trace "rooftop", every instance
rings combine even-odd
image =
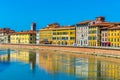
[[[83,21],[76,24],[79,25],[86,24],[92,21],[93,20],[86,20],[88,21]]]
[[[12,33],[15,34],[36,34],[36,31],[28,30],[30,31],[18,32]]]

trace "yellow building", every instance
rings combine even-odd
[[[100,27],[98,26],[91,26],[89,27],[88,40],[89,46],[100,46]]]
[[[112,25],[112,24],[104,22],[102,23],[101,23],[90,25],[89,29],[88,38],[89,46],[101,46],[101,29],[105,28],[103,27],[108,27]]]
[[[120,47],[120,26],[115,26],[113,27],[108,29],[108,41],[110,42],[110,46],[113,47]]]
[[[25,50],[27,51],[23,50],[25,51],[18,51],[17,53],[15,52],[16,53],[12,53],[10,54],[11,62],[13,60],[17,60],[21,62],[28,63],[29,63],[29,51]]]
[[[53,28],[59,27],[59,24],[57,23],[54,23],[47,25],[47,27],[41,29],[40,32],[40,44],[52,44],[52,35],[53,31],[52,33]]]
[[[119,59],[114,59],[113,61],[101,62],[101,76],[106,78],[106,80],[109,80],[107,79],[112,80],[119,80],[120,78],[120,74],[119,76],[120,72],[119,70],[120,68],[119,63]]]
[[[75,35],[76,37],[75,32],[75,26],[65,26],[61,27],[55,28],[53,30],[53,37],[52,38],[53,44],[60,45],[71,45],[75,43],[76,38]]]
[[[76,59],[75,58],[74,56],[66,55],[62,56],[58,55],[56,55],[53,51],[51,55],[51,52],[48,53],[47,51],[45,55],[44,53],[46,52],[41,52],[40,50],[39,59],[39,65],[38,63],[39,67],[40,67],[49,73],[59,73],[60,72],[70,74],[75,74],[75,65],[74,67],[75,63],[75,60],[74,62],[72,61]],[[72,64],[74,65],[71,65]]]
[[[44,28],[46,29],[41,29],[40,32],[40,44],[51,44],[52,42],[52,29],[50,29]]]
[[[10,43],[17,44],[35,44],[36,40],[36,32],[34,31],[27,31],[23,32],[17,32],[11,35],[10,38]]]

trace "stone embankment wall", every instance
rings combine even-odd
[[[9,48],[13,48],[28,49],[40,49],[51,50],[55,50],[66,51],[71,52],[82,53],[94,55],[110,56],[115,57],[113,56],[117,57],[116,56],[120,57],[120,49],[105,48],[97,48],[93,47],[95,48],[91,47],[86,47],[82,48],[84,47],[80,47],[66,46],[57,46],[43,45],[22,45],[8,44],[0,44],[1,49],[3,47]]]

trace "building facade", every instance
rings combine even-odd
[[[52,44],[52,29],[48,29],[44,28],[46,29],[41,29],[40,32],[40,44]]]
[[[88,38],[89,46],[100,46],[101,43],[100,42],[101,38],[100,33],[101,35],[100,30],[100,26],[90,26],[89,28],[89,32],[88,36],[90,36]]]
[[[10,35],[5,35],[4,38],[4,43],[10,43]]]
[[[75,37],[76,39],[75,35],[76,37],[75,32],[75,26],[60,26],[62,27],[54,28],[53,31],[53,37],[52,38],[53,44],[58,45],[73,45],[75,42]]]
[[[4,43],[7,42],[5,41],[10,39],[8,39],[9,37],[6,39],[5,40],[5,35],[7,38],[7,35],[9,35],[15,32],[16,31],[9,29],[11,28],[1,28],[0,31],[0,43]],[[10,41],[7,41],[8,42]]]
[[[112,26],[109,26],[101,28],[101,46],[108,46],[109,47],[110,46],[110,42],[108,32],[109,28],[113,27]]]
[[[53,32],[52,30],[55,28],[61,26],[57,23],[53,23],[48,25],[46,26],[48,27],[42,28],[40,31],[40,35],[39,33],[40,37],[40,42],[39,40],[40,44],[52,44],[52,40]]]
[[[36,44],[40,44],[39,40],[40,38],[40,34],[39,30],[37,31],[36,32]]]
[[[108,39],[110,43],[110,46],[113,47],[120,47],[120,25],[116,26],[115,26],[111,28],[108,28]]]
[[[110,42],[108,40],[108,31],[107,30],[103,30],[102,32],[101,30],[101,46],[110,46]]]
[[[76,25],[76,44],[79,46],[88,46],[88,37],[89,23],[91,21],[83,21],[85,22],[81,22]]]
[[[91,21],[90,23],[88,35],[88,40],[89,46],[101,46],[101,29],[104,27],[110,26],[110,23],[105,22],[105,18],[101,16],[100,17],[96,17],[96,20]]]
[[[19,32],[13,33],[10,37],[10,43],[15,44],[35,44],[36,42],[36,32],[34,31],[28,31],[24,32]]]

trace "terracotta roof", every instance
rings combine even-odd
[[[88,21],[84,21],[77,23],[77,25],[86,24],[94,20],[86,20]]]
[[[120,29],[120,23],[108,23],[110,24],[103,24],[105,25],[109,25],[107,26],[103,26],[105,27],[100,29]]]
[[[1,30],[0,33],[14,33],[16,31],[7,31]]]
[[[6,31],[1,30],[0,33],[5,33]]]
[[[114,23],[108,22],[100,22],[103,24],[112,24]]]
[[[102,30],[107,29],[108,29],[112,27],[113,26],[106,26],[99,29],[104,29]]]
[[[16,32],[12,34],[36,34],[36,31],[26,31],[22,32]]]
[[[8,32],[16,32],[12,30],[10,31]]]
[[[10,28],[0,28],[0,33],[8,33],[6,34],[11,33],[16,32],[14,30],[10,30]]]
[[[102,23],[98,23],[90,25],[91,26],[97,26],[108,27],[114,25],[110,23],[106,23],[104,22]]]
[[[115,26],[113,27],[107,29],[120,29],[120,26]]]
[[[62,29],[70,28],[74,28],[76,27],[72,25],[70,26],[61,26],[53,28],[46,28],[48,27],[40,29],[43,31],[43,30],[47,31],[45,30],[49,30]]]
[[[72,25],[68,26],[61,26],[56,28],[67,28],[76,27]]]

